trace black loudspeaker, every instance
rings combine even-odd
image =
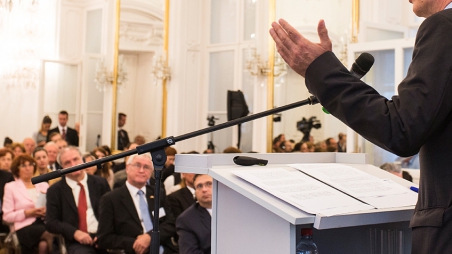
[[[244,95],[240,90],[236,91],[229,91],[228,89],[227,96],[227,117],[228,121],[243,117],[248,115],[249,114],[249,110],[245,100]]]
[[[236,91],[232,91],[228,90],[227,95],[227,117],[228,121],[234,120],[248,115],[249,114],[249,110],[245,100],[244,95],[240,90]],[[238,128],[238,139],[237,148],[239,148],[240,150],[241,132],[241,126],[239,123]]]

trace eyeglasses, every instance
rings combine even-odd
[[[195,187],[197,190],[201,190],[203,187],[210,188],[212,187],[212,182],[210,181],[206,182],[204,184],[202,183],[197,184]]]
[[[148,165],[143,165],[139,163],[134,163],[136,164],[131,164],[131,166],[136,168],[137,169],[143,168],[145,170],[152,170],[152,167]]]

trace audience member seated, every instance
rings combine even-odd
[[[33,138],[29,137],[28,137],[23,140],[23,143],[22,143],[25,149],[25,153],[31,156],[33,152],[36,147],[36,144]]]
[[[284,134],[280,134],[275,138],[274,139],[272,144],[273,152],[280,153],[284,152],[282,148],[281,149],[281,144],[284,143],[285,139],[285,135]]]
[[[343,133],[339,133],[338,136],[338,142],[337,144],[338,148],[338,152],[346,152],[346,147],[347,135]]]
[[[48,134],[49,138],[49,139],[48,143],[49,142],[51,141],[56,143],[57,141],[62,139],[61,134],[57,132],[53,132]]]
[[[174,217],[176,218],[185,210],[191,205],[196,202],[195,198],[194,179],[195,174],[191,173],[181,173],[183,179],[184,187],[172,193],[167,196],[167,202],[169,207],[173,213]]]
[[[380,168],[395,175],[405,179],[406,180],[413,182],[413,179],[411,175],[407,172],[402,170],[400,165],[395,163],[384,163],[384,164],[380,166]]]
[[[51,171],[59,170],[62,169],[61,165],[57,162],[57,158],[59,151],[58,147],[55,142],[51,141],[50,141],[44,145],[44,148],[47,152],[49,164],[48,166]]]
[[[165,164],[162,170],[162,182],[164,182],[165,181],[167,177],[172,176],[175,171],[174,167],[175,161],[175,155],[177,154],[177,150],[175,148],[171,147],[166,147],[165,149],[165,153],[167,157]],[[171,186],[173,186],[178,183],[176,183]]]
[[[100,218],[99,211],[99,207],[101,196],[110,191],[107,181],[103,177],[88,175],[82,169],[65,175],[63,179],[50,187],[47,193],[47,207],[46,226],[48,231],[56,234],[60,234],[64,237],[67,250],[69,254],[86,253],[105,253],[105,251],[96,248],[97,235],[98,229],[98,222]],[[81,154],[78,148],[70,146],[59,152],[59,161],[63,168],[67,168],[78,165],[83,163]]]
[[[114,186],[113,188],[115,189],[124,185],[126,181],[127,177],[126,170],[125,172],[126,164],[126,163],[130,156],[126,156],[123,163],[117,164],[117,170],[114,174]],[[128,150],[132,150],[137,148],[135,147],[139,146],[135,143],[131,143],[128,148]],[[123,168],[119,167],[119,165],[123,165]]]
[[[315,152],[315,148],[316,148],[313,142],[309,141],[310,142],[306,142],[307,148],[308,148],[308,152]]]
[[[189,254],[198,253],[211,254],[211,224],[212,202],[212,176],[202,174],[198,174],[194,176],[195,195],[198,202],[192,205],[187,209],[177,218],[176,223],[177,233],[179,237],[178,242],[180,254]]]
[[[318,152],[327,152],[327,146],[325,141],[322,141],[315,144],[315,150],[313,151]]]
[[[43,119],[42,121],[40,130],[33,134],[33,137],[37,145],[37,146],[41,147],[45,145],[46,144],[48,132],[50,129],[52,121],[50,117],[46,115]]]
[[[9,171],[11,167],[11,162],[10,157],[11,159],[14,155],[12,151],[7,148],[4,148],[0,149],[0,203],[0,217],[4,216],[3,215],[2,210],[2,205],[4,193],[4,187],[6,183],[14,181],[14,177],[13,176]],[[0,233],[5,233],[9,232],[9,227],[0,223]],[[6,166],[9,170],[5,170]],[[8,156],[8,159],[4,158]]]
[[[84,163],[90,162],[95,160],[97,159],[96,156],[90,153],[88,153],[82,156],[82,158]],[[97,166],[95,165],[84,169],[87,174],[91,175],[95,175],[95,174],[97,170]]]
[[[52,245],[53,236],[46,231],[44,222],[43,220],[46,214],[46,208],[43,201],[49,185],[45,182],[34,185],[31,183],[31,179],[36,171],[36,162],[31,156],[24,154],[15,158],[12,164],[11,170],[16,180],[5,185],[5,191],[2,208],[3,212],[3,220],[10,223],[14,223],[14,228],[16,231],[18,239],[20,243],[22,253],[32,253],[37,246],[39,253],[50,253]]]
[[[149,253],[151,241],[151,235],[153,228],[152,216],[155,209],[154,204],[154,189],[146,187],[146,184],[153,173],[154,169],[150,154],[146,153],[139,155],[131,155],[127,162],[126,170],[127,176],[126,184],[103,196],[101,200],[99,227],[98,233],[99,237],[99,246],[106,249],[119,249],[123,250],[127,253]],[[170,210],[166,208],[164,190],[160,195],[160,202],[159,215],[161,254],[164,248],[165,253],[178,253],[176,248],[171,242],[171,236],[173,236],[175,231],[174,218]]]
[[[33,157],[36,161],[37,170],[34,176],[38,176],[51,172],[53,171],[49,169],[49,163],[47,151],[43,148],[41,147],[37,147],[33,152]],[[52,185],[58,181],[61,180],[61,177],[57,177],[59,178],[52,179],[48,181],[49,186]]]
[[[233,146],[229,147],[228,147],[223,150],[223,153],[241,153],[243,152],[239,149],[235,147],[231,147]]]
[[[94,174],[105,178],[109,184],[111,189],[112,187],[113,189],[114,181],[114,174],[112,169],[111,168],[111,163],[109,162],[105,162],[107,163],[103,163],[101,169],[97,169],[95,173]],[[104,148],[100,147],[96,147],[91,153],[95,155],[98,159],[103,158],[109,155],[107,151]]]
[[[18,143],[13,143],[11,146],[11,150],[13,151],[14,155],[14,157],[18,157],[20,155],[25,153],[25,149],[23,145],[24,144]]]
[[[334,138],[330,137],[325,140],[326,147],[326,151],[329,152],[336,152],[338,151],[338,147],[337,142]]]
[[[214,154],[215,153],[213,149],[207,149],[203,151],[203,154]]]
[[[142,145],[146,143],[146,141],[144,137],[145,136],[139,135],[137,135],[134,139],[133,143],[136,143],[138,145]]]
[[[64,148],[68,147],[68,143],[67,141],[62,139],[59,139],[55,141],[55,143],[60,151],[61,150]]]
[[[4,148],[11,148],[11,146],[13,143],[12,139],[8,138],[10,137],[5,137],[3,145]]]
[[[1,149],[0,150],[0,170],[5,171],[10,171],[12,162],[15,156],[15,155],[12,150],[11,150],[8,148],[3,148]]]

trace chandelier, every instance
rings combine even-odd
[[[95,78],[94,80],[96,84],[96,88],[100,91],[105,91],[106,87],[111,84],[112,84],[114,79],[113,74],[113,72],[109,72],[106,67],[104,59],[103,58],[98,60],[98,62],[96,66],[96,71]],[[116,82],[120,91],[124,87],[126,82],[127,82],[127,74],[128,76],[124,62],[123,55],[118,56],[118,73]]]
[[[270,68],[268,66],[268,61],[262,61],[259,54],[257,54],[256,48],[248,48],[245,65],[245,71],[249,72],[250,74],[255,76],[260,75],[266,75],[270,72]],[[276,76],[280,76],[280,75],[284,76],[287,72],[287,66],[281,56],[277,53],[275,57],[273,74]]]
[[[31,10],[36,10],[39,4],[39,1],[37,0],[0,0],[0,9],[3,8],[9,11],[10,12],[12,11],[13,7],[17,6],[21,6],[27,8]]]

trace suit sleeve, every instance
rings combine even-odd
[[[98,230],[97,234],[98,236],[99,247],[105,249],[122,249],[128,252],[133,252],[133,244],[136,239],[132,237],[125,236],[119,235],[115,233],[115,211],[113,203],[113,197],[107,194],[101,198],[100,207],[100,216]]]
[[[2,209],[3,213],[3,220],[4,220],[11,223],[22,221],[26,219],[24,211],[24,209],[21,209],[15,210],[14,191],[14,186],[10,184],[6,184],[5,187],[5,191],[3,199]]]
[[[430,136],[441,129],[444,122],[450,117],[452,105],[450,98],[452,91],[452,81],[451,77],[452,61],[452,23],[439,13],[425,20],[419,30],[411,64],[407,76],[398,87],[398,95],[389,100],[381,95],[374,89],[353,76],[349,72],[331,52],[324,53],[309,66],[306,73],[306,84],[309,91],[316,96],[324,107],[336,117],[370,141],[385,149],[401,156],[410,156],[417,153]]]
[[[177,219],[176,223],[177,233],[179,238],[178,240],[179,250],[179,254],[204,254],[204,251],[200,248],[199,241],[196,235],[191,228],[188,221],[188,216],[187,218],[182,216]]]
[[[179,201],[178,200],[175,195],[172,195],[175,193],[173,193],[168,196],[167,197],[167,205],[169,209],[171,209],[172,212],[175,219],[177,219],[177,218],[183,211]]]
[[[71,241],[75,241],[74,234],[77,228],[68,223],[63,221],[62,214],[63,209],[62,207],[62,203],[60,190],[57,185],[52,185],[47,192],[46,215],[46,229],[50,232],[56,234],[61,234],[66,239]]]
[[[170,242],[171,240],[170,238],[176,234],[175,221],[175,219],[173,213],[171,209],[167,204],[165,194],[161,193],[160,201],[161,207],[163,207],[166,215],[159,220],[160,238],[161,242],[165,242],[166,241]]]

